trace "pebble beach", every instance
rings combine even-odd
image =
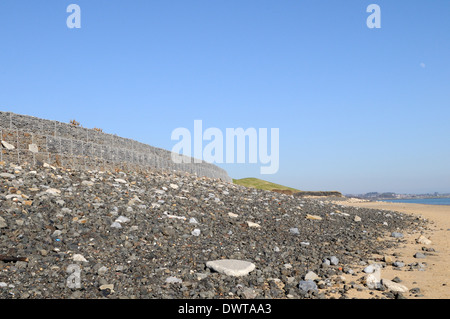
[[[0,258],[0,299],[283,299],[374,298],[378,299],[425,298],[433,295],[426,285],[421,287],[419,278],[423,273],[432,276],[430,258],[440,258],[442,251],[434,246],[414,243],[414,250],[423,254],[415,257],[400,250],[407,243],[428,236],[434,226],[427,217],[397,211],[392,207],[370,207],[365,203],[326,200],[322,198],[303,198],[240,186],[218,180],[183,173],[154,171],[140,172],[70,170],[45,164],[36,167],[18,166],[1,162],[0,171]]]

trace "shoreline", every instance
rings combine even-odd
[[[386,252],[387,255],[394,255],[407,265],[413,263],[422,263],[426,265],[425,270],[421,271],[400,270],[396,267],[388,266],[382,270],[382,278],[392,280],[392,278],[398,277],[402,280],[401,284],[411,289],[416,287],[420,288],[419,296],[409,297],[416,299],[450,299],[450,206],[446,205],[432,205],[405,203],[397,203],[377,201],[360,201],[351,200],[347,201],[333,202],[338,205],[401,212],[429,221],[427,228],[418,230],[410,233],[404,233],[404,236],[397,247]],[[416,241],[421,234],[431,241],[429,245],[419,244]],[[418,259],[413,256],[416,252],[426,253],[426,258]],[[378,259],[383,258],[383,256],[374,255],[374,259]],[[386,240],[393,240],[391,237]]]
[[[427,205],[431,205],[436,206],[434,205],[442,206],[446,206],[450,207],[450,203],[448,204],[439,204],[427,203],[413,202],[415,201],[419,201],[431,199],[432,200],[450,200],[450,198],[446,197],[437,197],[435,198],[414,198],[394,199],[385,199],[369,200],[367,201],[374,202],[384,202],[398,204],[396,203],[403,204],[412,204]]]

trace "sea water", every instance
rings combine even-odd
[[[412,199],[401,199],[385,200],[381,200],[385,202],[400,203],[412,203],[416,204],[437,205],[450,205],[450,198],[416,198]]]

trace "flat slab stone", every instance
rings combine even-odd
[[[255,265],[253,263],[245,261],[232,259],[224,259],[222,260],[208,261],[206,264],[207,267],[212,269],[220,273],[225,274],[231,276],[244,276],[246,275],[255,269]]]

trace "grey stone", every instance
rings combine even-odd
[[[93,186],[94,184],[94,182],[90,181],[82,181],[82,183],[81,184],[85,186]]]
[[[117,223],[126,223],[130,221],[130,219],[126,217],[122,216],[118,217],[115,221]]]
[[[20,261],[16,262],[16,267],[19,269],[26,269],[28,265],[28,263],[24,261]]]
[[[414,257],[417,258],[426,258],[426,255],[420,252],[416,252],[418,253],[415,253]]]
[[[323,259],[322,264],[323,265],[330,266],[331,265],[331,261],[330,260],[326,258],[327,259]]]
[[[126,268],[122,265],[118,265],[115,267],[115,271],[120,272],[124,271],[125,269]]]
[[[199,280],[199,281],[207,278],[208,276],[208,274],[206,273],[196,273],[195,275],[197,280]]]
[[[241,293],[245,299],[255,299],[257,296],[258,295],[256,291],[253,289],[246,287],[246,289],[245,287]]]
[[[171,276],[167,278],[166,278],[165,282],[170,284],[179,283],[181,284],[183,281],[180,279],[176,277]]]
[[[105,275],[108,270],[108,268],[104,266],[100,267],[97,271],[97,274],[101,276]]]
[[[52,235],[52,237],[57,237],[61,236],[62,232],[61,230],[55,230]]]
[[[339,260],[336,256],[332,256],[329,258],[331,265],[338,265],[339,261]]]
[[[64,206],[65,205],[65,201],[63,200],[57,200],[56,203],[60,206]]]
[[[118,229],[122,228],[122,227],[121,223],[117,222],[113,222],[111,225],[112,228],[114,228]]]
[[[9,227],[8,226],[8,224],[7,224],[5,219],[2,217],[0,217],[0,229],[5,228]]]
[[[402,280],[398,277],[396,277],[392,279],[392,281],[398,283],[402,282]]]
[[[213,290],[209,290],[209,291],[200,292],[199,296],[202,298],[208,299],[212,299],[215,295],[215,292]]]
[[[37,145],[35,144],[29,144],[28,149],[29,147],[29,151],[31,151],[33,153],[38,153],[39,151],[39,149]]]
[[[378,269],[381,269],[382,267],[381,265],[374,263],[369,265],[363,269],[364,272],[369,274],[374,272]]]
[[[45,191],[46,193],[51,195],[58,196],[62,193],[61,192],[59,189],[52,188],[50,188]]]
[[[392,232],[391,235],[391,237],[398,238],[403,238],[404,236],[402,233],[398,232]]]
[[[18,219],[15,221],[18,226],[23,226],[25,222],[23,221],[25,220],[19,219]]]
[[[318,291],[318,288],[316,283],[312,280],[303,280],[299,282],[298,287],[302,292],[306,293],[310,291]]]
[[[14,179],[16,178],[14,174],[6,173],[0,173],[0,177],[2,177],[6,179]]]

